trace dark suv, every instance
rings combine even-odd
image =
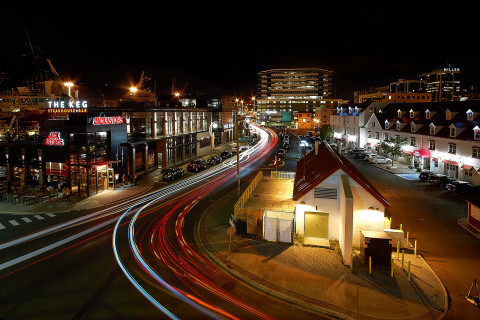
[[[430,180],[430,176],[431,177],[435,174],[429,171],[423,171],[419,174],[419,178],[420,180],[425,182]]]
[[[192,172],[197,172],[206,168],[207,163],[205,159],[201,158],[197,158],[192,162],[187,165],[187,171]]]
[[[446,176],[447,175],[438,174],[434,174],[436,175],[432,175],[429,180],[430,184],[439,186],[443,187],[447,184],[450,183],[455,180],[454,178]]]
[[[162,179],[165,180],[170,180],[170,181],[180,177],[184,175],[184,169],[182,168],[172,168],[170,169],[166,169],[162,170]]]

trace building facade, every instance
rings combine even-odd
[[[333,78],[333,72],[329,70],[317,68],[299,68],[297,69],[275,69],[262,71],[258,73],[258,95],[256,100],[257,110],[263,123],[267,125],[294,125],[293,112],[308,113],[314,113],[315,109],[334,103]]]

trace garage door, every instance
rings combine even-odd
[[[329,215],[328,213],[314,212],[305,212],[305,236],[319,238],[329,238],[328,231],[328,227]]]
[[[284,242],[293,243],[292,239],[293,231],[293,220],[279,220],[279,240],[280,242]]]
[[[277,241],[277,219],[275,218],[264,218],[264,239],[266,240],[273,241]]]

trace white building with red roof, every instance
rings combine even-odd
[[[341,249],[345,265],[351,265],[353,247],[360,247],[361,231],[382,231],[390,227],[385,225],[385,208],[389,207],[389,203],[380,193],[348,160],[334,151],[327,143],[323,142],[317,145],[314,150],[298,161],[296,171],[296,176],[293,189],[293,200],[297,201],[295,208],[295,233],[310,238],[325,239],[331,241],[337,240]]]

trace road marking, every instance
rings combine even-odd
[[[0,230],[7,228],[2,224],[0,222]]]
[[[33,221],[27,217],[22,217],[21,219],[27,223],[29,223]]]
[[[20,224],[15,220],[11,220],[8,222],[14,226],[18,226]]]
[[[45,218],[39,215],[34,215],[35,218],[39,220],[43,220]]]
[[[55,214],[51,213],[49,213],[45,214],[51,217],[55,217]]]

